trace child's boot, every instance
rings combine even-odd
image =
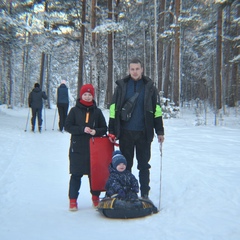
[[[70,199],[70,203],[69,210],[72,211],[77,211],[78,209],[77,203],[77,199]]]
[[[95,208],[98,206],[99,202],[99,196],[92,195],[92,199],[93,205]]]

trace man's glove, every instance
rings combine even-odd
[[[108,135],[110,142],[115,143],[116,139],[115,135],[113,134],[108,134]]]

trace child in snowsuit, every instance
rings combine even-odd
[[[109,167],[110,175],[105,187],[106,191],[106,196],[109,197],[116,197],[123,200],[134,200],[138,199],[139,185],[137,180],[133,174],[128,170],[126,170],[127,162],[125,158],[119,150],[116,150],[113,154],[112,161],[111,165]]]
[[[66,120],[65,124],[64,129],[71,134],[71,139],[69,152],[70,168],[70,172],[71,176],[70,178],[69,187],[70,211],[76,211],[78,206],[77,205],[77,200],[81,184],[81,179],[84,175],[88,175],[90,182],[90,158],[89,141],[92,136],[102,136],[106,134],[107,128],[106,122],[103,114],[101,109],[97,108],[95,101],[93,100],[94,96],[94,89],[91,84],[87,84],[82,86],[80,90],[80,99],[77,100],[75,107],[71,108]],[[95,207],[99,204],[99,199],[100,191],[94,191],[90,189],[92,196],[92,202]]]

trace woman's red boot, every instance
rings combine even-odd
[[[99,202],[99,196],[92,195],[92,199],[93,205],[95,208],[98,206]]]
[[[77,211],[78,209],[77,203],[77,199],[70,199],[70,203],[69,210],[72,211]]]

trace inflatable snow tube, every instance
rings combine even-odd
[[[111,218],[119,218],[123,219],[132,218],[137,218],[142,217],[153,214],[158,212],[158,210],[150,200],[140,199],[139,199],[132,201],[128,201],[122,200],[115,198],[103,198],[99,203],[98,207],[97,207],[99,212],[106,217]]]

